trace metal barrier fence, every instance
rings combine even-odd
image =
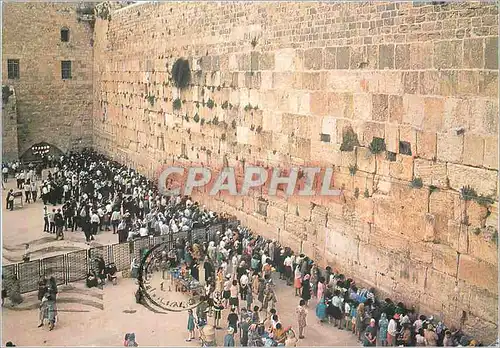
[[[86,279],[88,272],[95,267],[93,260],[101,255],[106,263],[114,262],[119,271],[129,270],[134,257],[139,261],[145,251],[149,248],[162,242],[170,243],[173,248],[176,238],[183,238],[190,242],[196,240],[201,243],[207,241],[214,240],[216,231],[223,231],[224,227],[223,224],[217,224],[206,228],[201,228],[193,229],[190,233],[182,232],[163,236],[147,237],[128,242],[96,247],[88,249],[75,251],[55,256],[14,264],[6,265],[2,267],[2,276],[5,282],[9,282],[15,275],[19,278],[21,293],[25,293],[34,291],[38,289],[38,282],[41,276],[50,277],[54,277],[58,285],[65,284]]]

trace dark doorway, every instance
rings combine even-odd
[[[29,149],[24,152],[20,158],[21,163],[40,163],[50,156],[55,157],[60,156],[64,153],[60,149],[53,145],[46,142],[41,142],[31,146]]]

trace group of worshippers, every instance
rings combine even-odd
[[[64,238],[64,230],[77,231],[80,227],[85,235],[86,243],[90,243],[100,231],[111,231],[118,236],[118,242],[122,243],[137,238],[153,235],[175,234],[179,232],[187,233],[195,228],[207,226],[218,219],[217,215],[187,198],[161,195],[152,181],[134,171],[107,159],[91,150],[61,156],[55,163],[55,167],[41,185],[41,196],[44,203],[44,232],[56,234],[56,238]],[[60,209],[46,207],[48,202],[54,205],[63,204]]]
[[[352,279],[346,279],[344,275],[334,271],[329,266],[322,272],[313,265],[311,277],[313,283],[311,295],[319,300],[316,306],[316,315],[322,323],[331,323],[340,330],[350,330],[366,346],[441,346],[478,345],[478,343],[469,336],[463,334],[461,330],[453,328],[447,328],[441,321],[437,321],[432,317],[428,318],[424,315],[418,315],[414,308],[408,309],[400,302],[396,304],[389,298],[379,302],[375,297],[375,289],[360,289]]]
[[[188,313],[187,329],[189,334],[188,342],[195,338],[195,327],[204,327],[208,322],[208,312],[213,314],[213,326],[218,329],[226,323],[228,331],[224,339],[224,346],[235,345],[235,335],[239,337],[239,343],[243,346],[263,346],[269,344],[295,346],[298,338],[304,338],[303,334],[307,313],[305,301],[300,300],[297,309],[297,321],[299,325],[299,337],[296,337],[294,330],[280,321],[280,317],[276,310],[277,297],[275,284],[272,277],[281,255],[294,255],[290,248],[281,248],[278,242],[264,239],[241,226],[236,226],[214,233],[205,243],[194,240],[192,244],[180,238],[176,240],[173,248],[162,252],[158,263],[165,264],[169,267],[180,265],[182,274],[187,273],[204,284],[205,292],[195,312]],[[308,270],[312,263],[306,257],[296,260]],[[229,310],[227,318],[222,317],[223,310]]]

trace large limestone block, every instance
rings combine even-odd
[[[326,165],[330,165],[341,166],[341,156],[340,145],[333,143],[326,143],[319,140],[311,140],[311,153],[310,155],[311,165],[319,165],[323,166]]]
[[[294,78],[295,73],[293,72],[287,71],[285,72],[277,72],[273,73],[273,89],[287,89],[293,86]]]
[[[417,135],[418,129],[413,126],[407,125],[401,125],[399,128],[399,139],[400,141],[404,141],[410,143],[411,152],[413,156],[417,153]],[[399,152],[399,147],[398,149],[398,154]]]
[[[498,265],[494,265],[470,256],[461,254],[459,259],[458,276],[459,279],[464,281],[467,283],[489,291],[495,293],[498,288]]]
[[[495,242],[486,237],[485,233],[486,232],[482,231],[478,234],[473,230],[471,234],[469,228],[468,240],[469,246],[468,250],[470,255],[471,256],[484,261],[493,265],[498,265],[498,248]]]
[[[487,135],[497,135],[498,131],[498,99],[482,99],[477,98],[473,100],[471,108],[471,112],[473,116],[470,120],[471,124],[470,126],[472,131],[475,133]]]
[[[453,131],[462,128],[466,130],[470,130],[470,124],[472,116],[471,114],[472,104],[470,100],[466,99],[446,98],[444,106],[444,122],[443,129],[447,132]]]
[[[328,99],[328,103],[327,101],[328,107],[327,112],[330,116],[338,118],[347,118],[352,119],[354,114],[354,99],[352,94],[348,93],[327,93]]]
[[[478,166],[482,166],[484,157],[484,148],[485,143],[484,138],[480,135],[469,133],[465,133],[464,138],[464,146],[463,163],[467,165]]]
[[[396,161],[389,163],[390,176],[396,179],[408,181],[411,181],[413,177],[413,159],[411,156],[399,155],[399,153],[396,157]]]
[[[438,313],[442,311],[444,302],[450,304],[450,297],[456,295],[455,291],[456,277],[451,276],[442,272],[429,268],[427,271],[427,280],[425,286],[425,291],[428,296],[422,299],[425,301],[421,301],[421,311],[425,312],[430,310],[430,313]]]
[[[391,152],[398,153],[399,151],[399,128],[397,124],[392,124],[386,123],[385,126],[385,136],[386,150]]]
[[[384,132],[385,134],[385,124],[378,122],[364,122],[360,124],[362,128],[361,137],[358,138],[360,143],[360,145],[369,147],[374,137],[383,138],[385,137]]]
[[[371,120],[372,114],[372,96],[369,94],[364,93],[364,94],[353,94],[354,110],[354,118],[357,119],[366,121]]]
[[[311,146],[311,139],[309,138],[293,137],[290,139],[289,146],[289,153],[292,157],[296,157],[306,161],[310,160]]]
[[[416,95],[407,94],[403,96],[403,112],[402,123],[414,126],[422,130],[424,126],[424,105],[422,96]]]
[[[311,113],[315,115],[322,116],[324,116],[328,114],[328,95],[327,93],[318,91],[319,92],[312,92],[310,95],[311,100],[310,101]]]
[[[497,189],[498,171],[479,168],[475,168],[466,166],[448,163],[447,168],[450,187],[456,190],[460,190],[464,186],[469,185],[475,189],[477,193],[487,195],[496,195]]]
[[[498,293],[497,291],[493,293],[473,286],[468,286],[464,284],[462,287],[465,287],[467,292],[469,296],[470,305],[469,307],[471,314],[487,320],[494,323],[498,323]]]
[[[437,159],[444,162],[461,163],[463,159],[464,137],[463,135],[458,135],[450,133],[437,133]]]
[[[249,127],[238,126],[237,129],[237,142],[243,144],[248,144],[249,142],[250,131]]]
[[[456,278],[457,272],[458,259],[459,257],[457,251],[454,249],[445,245],[437,244],[432,244],[432,253],[433,259],[432,264],[433,268],[439,271],[452,276]]]
[[[349,227],[340,225],[333,229],[325,228],[325,234],[326,232],[325,240],[326,250],[332,254],[340,259],[350,260],[354,260],[356,258],[358,247],[358,242],[352,234],[345,233],[344,231],[350,231]]]
[[[285,71],[294,71],[295,69],[295,50],[292,48],[285,48],[287,49],[282,49],[277,51],[274,53],[275,63],[274,62],[275,70],[278,71],[282,72]]]
[[[282,114],[282,129],[284,134],[291,135],[292,133],[296,136],[306,138],[312,138],[311,122],[310,117],[302,115],[288,113]]]
[[[425,131],[433,132],[437,132],[442,131],[443,127],[444,113],[444,106],[445,102],[444,98],[430,97],[424,99],[424,116],[423,127]]]
[[[421,263],[429,265],[432,263],[432,250],[431,245],[433,245],[429,242],[417,242],[413,241],[412,243],[412,247],[410,249],[410,258],[411,260],[415,260]]]
[[[422,158],[429,159],[427,160],[432,160],[436,159],[437,141],[437,137],[436,133],[423,131],[417,131],[417,147],[416,145],[417,151],[417,155]]]
[[[303,63],[305,71],[306,70],[319,70],[323,69],[323,49],[321,48],[312,48],[304,51],[304,58]]]
[[[438,69],[456,69],[462,67],[463,49],[463,42],[460,40],[454,40],[450,41],[438,41],[434,43],[434,67]]]
[[[375,173],[376,163],[375,155],[371,153],[369,149],[362,147],[358,147],[356,153],[357,151],[357,158],[356,162],[359,170],[370,173]]]
[[[436,186],[440,188],[446,188],[447,184],[447,172],[446,163],[442,162],[436,162],[418,158],[416,158],[414,162],[414,173],[415,177],[420,177],[425,185],[431,185]]]
[[[498,136],[484,136],[484,153],[483,164],[486,168],[498,170],[499,166],[498,165]]]

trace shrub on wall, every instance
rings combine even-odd
[[[342,151],[348,152],[353,151],[355,146],[359,146],[358,136],[357,135],[350,126],[343,131],[343,138],[342,143],[340,149]]]
[[[186,59],[179,58],[173,65],[172,70],[172,75],[175,86],[181,89],[186,87],[189,85],[191,78],[191,73],[189,63]]]
[[[3,86],[2,87],[2,98],[3,104],[7,104],[9,99],[9,98],[13,93],[10,89],[10,87],[6,85],[5,85]]]
[[[182,100],[181,102],[180,98],[176,98],[173,102],[173,109],[175,110],[179,110],[182,106]]]

